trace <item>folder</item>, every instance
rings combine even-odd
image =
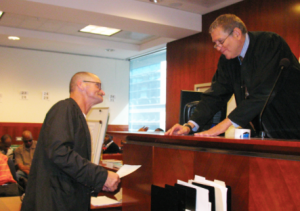
[[[182,189],[186,191],[186,209],[190,210],[191,211],[195,211],[196,207],[196,189],[194,188],[188,187],[183,185],[177,184],[173,185],[178,188]]]
[[[178,205],[178,210],[181,211],[185,211],[186,209],[186,190],[182,189],[183,188],[176,187],[169,185],[166,184],[165,187],[166,189],[170,189],[176,192],[177,192],[178,196],[179,196]]]
[[[192,183],[192,184],[206,189],[209,191],[209,201],[211,204],[211,211],[216,211],[216,207],[215,194],[215,188],[211,186],[201,184],[193,182]]]
[[[231,187],[230,186],[226,186],[228,190],[227,191],[227,211],[231,211],[232,206],[231,205],[231,196],[232,192],[231,191]]]
[[[195,176],[194,180],[189,180],[189,183],[193,183],[194,182],[196,183],[214,187],[215,189],[215,199],[216,211],[229,211],[227,204],[227,196],[228,190],[224,182],[218,181],[215,180],[214,182],[209,180],[207,180],[203,177],[196,175]]]
[[[179,197],[178,192],[175,191],[168,188],[163,188],[158,186],[152,185],[151,188],[151,211],[180,211],[178,210],[179,204]]]
[[[191,184],[183,181],[178,180],[177,183],[182,185],[190,187],[196,189],[196,203],[195,210],[198,211],[210,211],[211,209],[211,202],[210,204],[208,194],[208,190],[205,189]]]

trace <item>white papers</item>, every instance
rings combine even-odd
[[[207,180],[203,177],[195,175],[195,176],[194,180],[189,180],[190,183],[194,182],[197,183],[207,185],[215,188],[215,197],[216,207],[216,211],[226,211],[227,209],[227,189],[225,183],[225,182],[217,180],[213,181],[215,182]]]
[[[103,159],[102,162],[102,164],[105,164],[105,167],[110,168],[115,168],[120,169],[122,167],[123,163],[123,162],[122,160],[110,159]]]
[[[211,211],[211,205],[209,201],[209,197],[208,196],[209,192],[208,190],[191,184],[178,180],[177,179],[177,184],[178,184],[194,188],[196,189],[196,211]]]
[[[117,199],[117,201],[121,202],[122,200],[122,188],[120,188],[120,191],[113,196]]]
[[[100,196],[96,197],[91,197],[91,204],[94,206],[102,206],[114,204],[120,203],[119,201],[109,198],[105,196]]]
[[[142,166],[140,165],[129,165],[125,164],[116,172],[119,176],[121,178],[129,174],[130,174],[135,171]]]

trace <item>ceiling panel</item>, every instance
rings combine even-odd
[[[0,0],[0,10],[5,12],[0,21],[0,46],[15,47],[40,50],[46,50],[51,51],[121,59],[126,59],[143,54],[165,47],[167,42],[182,38],[202,31],[202,14],[203,14],[240,1],[241,0],[164,0],[159,4],[154,4],[146,0],[66,0],[62,1],[54,0]],[[110,37],[79,32],[80,29],[89,24],[121,29],[122,31]],[[21,41],[8,41],[7,35],[19,36]],[[113,52],[107,52],[106,49],[113,49]]]

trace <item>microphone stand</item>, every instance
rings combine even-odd
[[[264,113],[266,107],[269,102],[274,90],[281,75],[284,68],[288,67],[290,63],[289,59],[288,59],[285,58],[280,61],[280,71],[274,84],[270,93],[268,97],[260,114],[259,119],[259,125],[260,129],[259,136],[261,138],[265,138],[266,134],[264,130],[263,129],[262,121],[262,117]],[[276,94],[275,92],[274,95]]]

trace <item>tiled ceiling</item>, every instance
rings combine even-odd
[[[110,37],[87,33],[80,32],[79,30],[86,26],[88,24],[81,24],[56,20],[54,20],[32,16],[22,15],[11,13],[6,12],[0,20],[0,26],[4,26],[25,29],[48,32],[71,35],[73,36],[86,37],[96,39],[112,40],[120,42],[137,44],[141,44],[145,42],[149,41],[158,37],[158,36],[140,33],[122,30],[122,31]]]
[[[0,0],[0,11],[4,11],[4,15],[0,18],[0,46],[5,47],[21,48],[77,54],[120,59],[126,59],[165,47],[167,42],[182,38],[202,31],[202,14],[204,14],[240,1],[241,0],[163,0],[158,4],[151,3],[147,0],[65,0],[61,1],[57,0]],[[116,28],[120,28],[122,31],[110,37],[79,32],[79,30],[89,24]],[[21,37],[20,41],[11,41],[6,38],[10,35]],[[114,49],[109,51],[106,49]]]

